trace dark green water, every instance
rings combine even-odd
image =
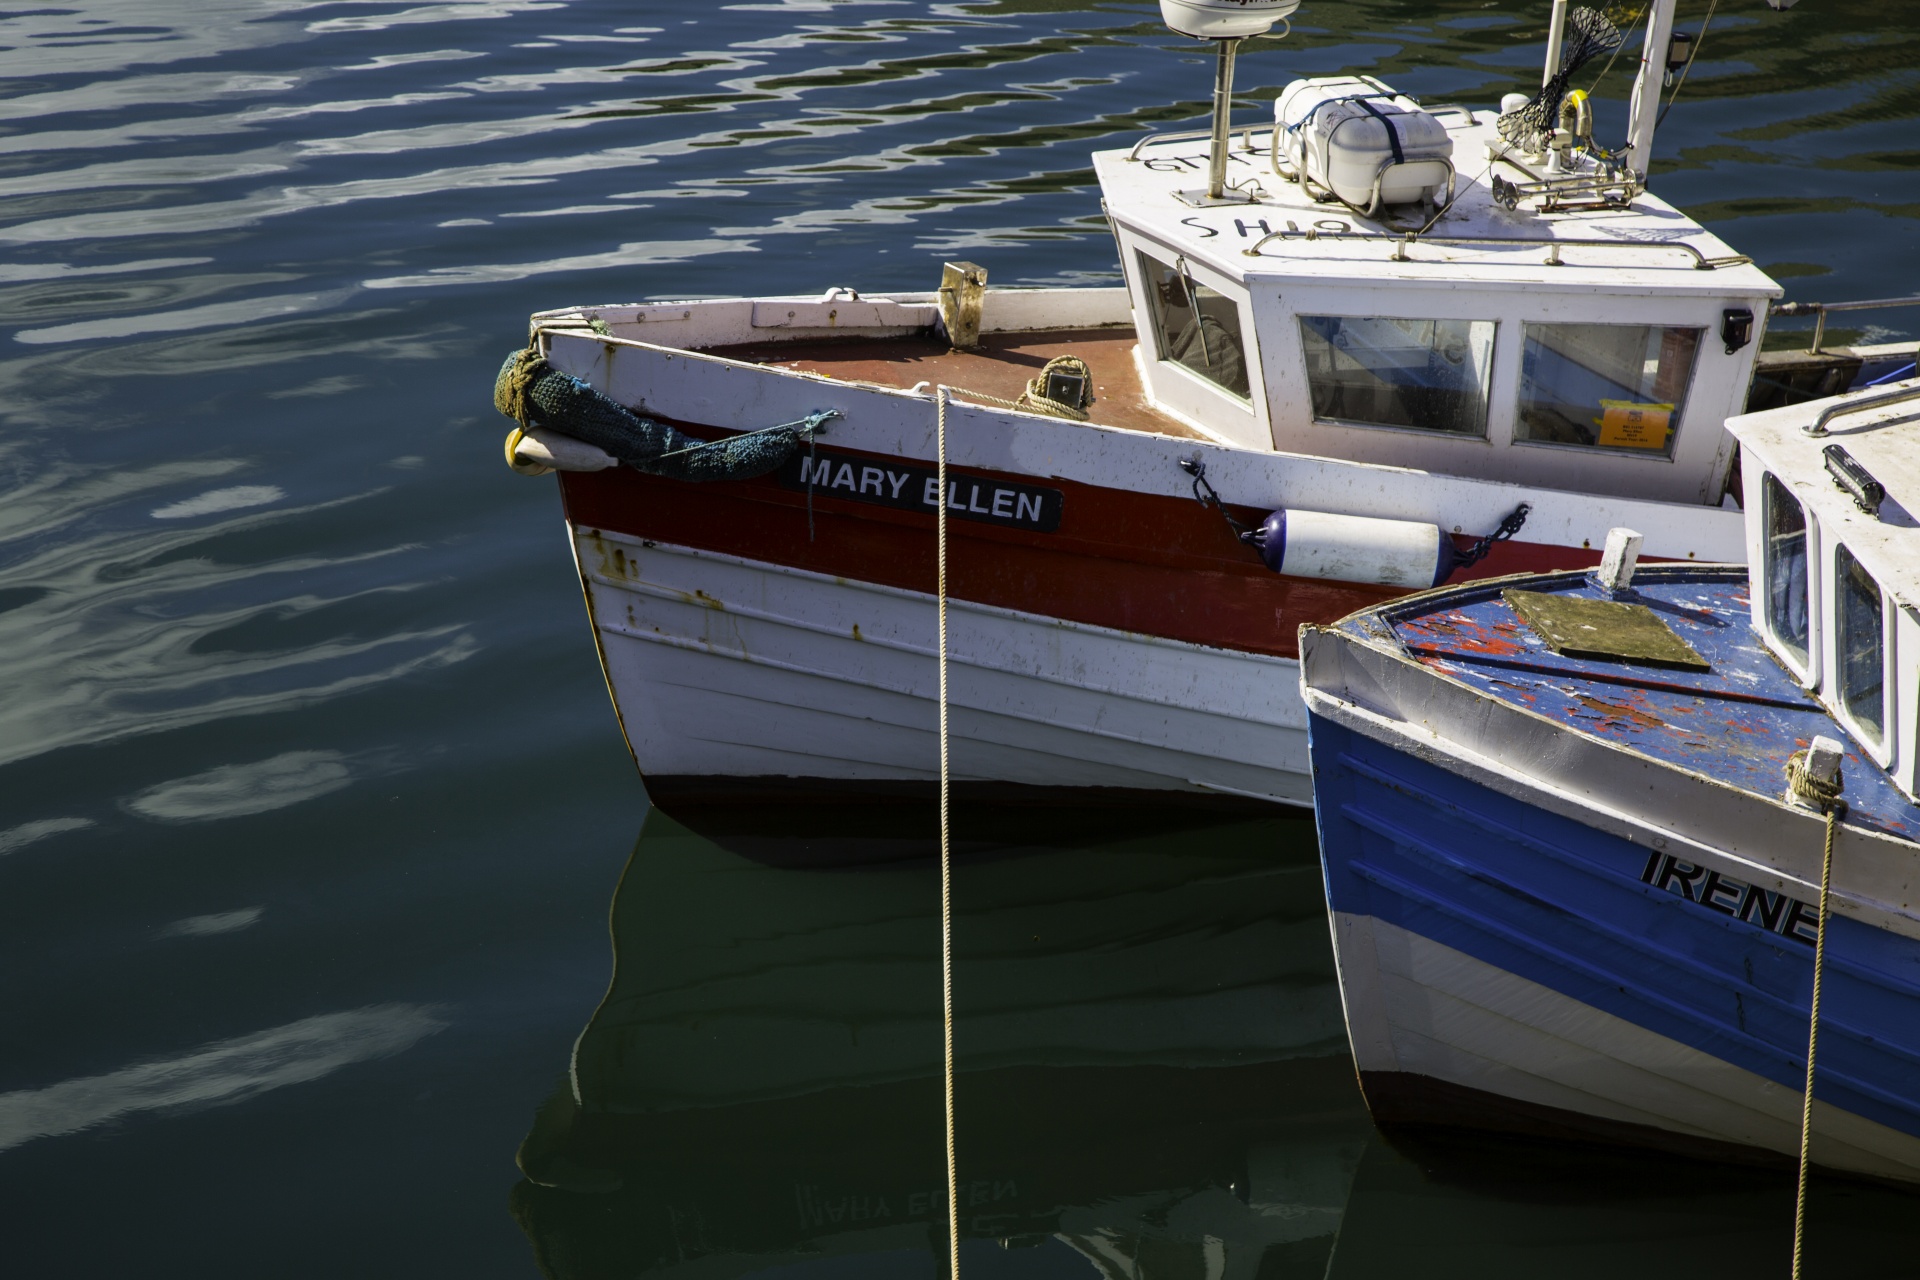
[[[810,2],[683,6],[526,0],[84,0],[0,12],[0,487],[0,1216],[8,1275],[935,1276],[940,1148],[936,873],[899,844],[927,814],[650,814],[606,702],[551,488],[504,468],[490,377],[535,308],[729,293],[930,287],[944,255],[982,261],[1000,284],[1115,280],[1086,154],[1203,110],[1208,64],[1142,4]],[[1148,1277],[1785,1273],[1792,1186],[1781,1174],[1462,1138],[1375,1135],[1350,1082],[1308,824],[1288,817],[1229,821],[1182,814],[971,815],[960,873],[961,1151],[972,1275]],[[1884,2],[1813,0],[1784,15],[1726,0],[1660,143],[1655,185],[1811,300],[1920,291],[1920,36]],[[1483,104],[1537,77],[1545,5],[1308,3],[1289,40],[1242,57],[1246,120],[1294,75],[1366,70],[1425,97]],[[1816,1187],[1811,1259],[1827,1275],[1912,1275],[1920,1234],[1910,1196],[1832,1183]],[[1920,315],[1886,311],[1846,326],[1869,340],[1913,335]],[[1597,95],[1618,129],[1623,76]]]

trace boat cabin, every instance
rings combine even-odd
[[[1920,380],[1822,402],[1735,418],[1727,426],[1741,447],[1753,624],[1775,657],[1833,713],[1867,757],[1886,770],[1909,799],[1916,799],[1920,739],[1920,523],[1911,512],[1920,509]]]
[[[1146,393],[1158,407],[1224,443],[1552,487],[1679,502],[1719,504],[1729,482],[1734,453],[1721,425],[1743,409],[1775,282],[1690,218],[1629,182],[1609,189],[1600,170],[1579,190],[1579,173],[1519,152],[1500,135],[1493,109],[1421,106],[1373,79],[1298,81],[1277,101],[1275,126],[1233,132],[1223,200],[1192,190],[1208,171],[1211,148],[1206,136],[1152,137],[1094,158],[1131,298]],[[1375,165],[1374,185],[1341,183],[1339,152],[1305,138],[1337,109],[1391,114],[1395,164]],[[1381,180],[1425,165],[1427,180],[1410,203],[1382,203]],[[1573,195],[1522,195],[1559,186]]]

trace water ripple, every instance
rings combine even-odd
[[[161,1112],[242,1102],[277,1088],[318,1080],[350,1065],[399,1053],[449,1025],[436,1009],[420,1005],[388,1004],[317,1016],[205,1046],[178,1057],[145,1062],[100,1075],[73,1079],[37,1089],[0,1094],[0,1152],[36,1139],[79,1133],[138,1112]]]
[[[299,1180],[326,1221],[427,1216],[432,1255],[389,1258],[395,1271],[498,1270],[497,1240],[425,1204],[495,1205],[498,1162],[472,1158],[472,1130],[506,1134],[523,1124],[522,1086],[563,1064],[605,960],[586,920],[604,907],[607,863],[643,805],[608,707],[550,479],[532,482],[503,468],[491,380],[533,311],[575,302],[934,286],[943,256],[986,264],[996,284],[1110,282],[1116,268],[1087,153],[1203,120],[1212,76],[1206,47],[1167,33],[1151,0],[788,0],[667,8],[604,0],[65,0],[0,12],[0,322],[0,687],[0,856],[15,1087],[0,1096],[0,1149],[83,1131],[90,1145],[10,1153],[11,1259],[43,1204],[139,1203],[192,1241],[49,1214],[24,1269],[109,1275],[191,1252],[238,1220],[296,1239],[271,1188]],[[1876,296],[1920,273],[1920,36],[1881,0],[1819,0],[1783,14],[1724,5],[1660,139],[1654,187],[1777,270],[1799,297]],[[1432,99],[1484,106],[1538,81],[1548,7],[1529,0],[1350,0],[1307,4],[1291,37],[1242,49],[1240,120],[1269,121],[1273,94],[1298,75],[1365,72]],[[119,1120],[256,1097],[261,1135],[320,1134],[262,1174],[219,1142],[186,1143]],[[412,1104],[458,1071],[408,1060],[340,1072],[419,1043],[470,999],[489,1008],[469,1105]],[[1308,1028],[1275,1053],[1341,1051],[1337,1021],[1288,1023],[1284,1007],[1226,992],[1223,1025]],[[669,961],[715,954],[672,893],[653,896]],[[1251,964],[1325,951],[1305,927],[1243,939]],[[679,1015],[717,1007],[695,1001],[644,1028],[657,1045],[718,1055]],[[392,1141],[397,1106],[441,1163],[366,1159]],[[155,1168],[220,1221],[199,1223],[139,1179]],[[1593,95],[1603,130],[1623,127],[1625,79],[1615,73]],[[1920,311],[1866,317],[1911,338]],[[804,1014],[809,993],[761,957]],[[879,982],[917,982],[910,964],[884,964]],[[136,1240],[121,1260],[98,1256],[114,1234]],[[718,1007],[759,1009],[749,982]],[[283,1088],[339,1072],[324,1091]],[[723,1066],[761,1061],[746,1043]]]

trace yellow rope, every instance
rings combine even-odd
[[[1795,752],[1786,766],[1790,793],[1820,807],[1825,813],[1825,832],[1803,1104],[1791,1274],[1794,1280],[1801,1279],[1805,1208],[1810,1160],[1810,1144],[1819,1015],[1830,909],[1831,872],[1836,831],[1845,806],[1839,802],[1842,786],[1813,777],[1807,770],[1807,752]]]
[[[494,402],[497,411],[519,423],[504,440],[507,465],[517,473],[534,476],[549,474],[553,469],[540,464],[521,461],[517,455],[518,448],[531,423],[531,409],[528,397],[533,384],[548,367],[540,348],[537,331],[526,348],[517,353],[496,379]]]
[[[1051,400],[1044,395],[1046,372],[1061,366],[1088,377],[1086,365],[1075,357],[1056,357],[1032,380],[1018,401],[1009,401],[942,385],[935,389],[937,412],[937,481],[939,500],[936,516],[937,552],[939,791],[942,955],[943,1057],[948,1223],[948,1280],[959,1280],[959,1227],[954,1085],[955,1069],[952,963],[949,682],[947,559],[948,538],[947,411],[950,393],[957,390],[973,399],[1085,421],[1084,408]]]
[[[547,368],[545,357],[541,352],[536,339],[514,357],[512,364],[503,370],[497,379],[494,396],[495,407],[502,414],[517,421],[523,429],[529,425],[530,409],[527,397],[532,385]]]
[[[948,387],[936,388],[937,424],[938,509],[936,518],[937,546],[939,745],[939,787],[945,1123],[948,1219],[949,1223],[949,1280],[959,1280],[959,1241],[954,1086],[955,1071],[952,966],[951,859],[949,811],[950,790],[947,589],[947,516],[948,494],[946,442]]]

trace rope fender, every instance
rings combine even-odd
[[[826,421],[841,416],[838,410],[819,410],[799,420],[706,442],[672,427],[635,414],[573,376],[552,367],[535,346],[511,353],[501,367],[494,389],[494,407],[519,425],[507,440],[509,465],[514,465],[514,449],[522,432],[539,426],[596,446],[624,464],[643,473],[694,482],[752,478],[769,473],[784,464],[803,443],[811,443]]]

